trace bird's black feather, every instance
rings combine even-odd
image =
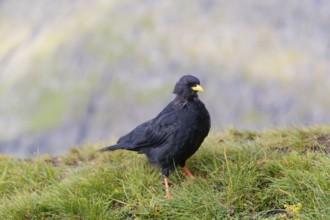
[[[195,77],[190,75],[184,75],[175,85],[174,93],[176,96],[156,117],[138,126],[129,133],[118,140],[117,144],[99,150],[104,151],[122,149],[134,151],[145,154],[150,163],[159,165],[162,168],[164,176],[168,176],[171,169],[178,165],[183,167],[187,159],[196,152],[209,132],[210,126],[210,117],[208,112],[204,105],[199,99],[197,93],[192,88],[200,84],[199,80]]]

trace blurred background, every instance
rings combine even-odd
[[[32,1],[0,0],[0,152],[21,157],[28,157],[37,153],[60,154],[72,147],[93,143],[113,144],[117,137],[126,133],[138,124],[155,116],[174,97],[171,93],[178,78],[186,73],[199,77],[205,92],[199,95],[211,113],[213,132],[231,128],[257,130],[279,127],[326,124],[330,122],[330,27],[330,0],[272,0],[267,1],[183,0],[179,1],[165,0],[94,0],[71,0],[36,0]]]

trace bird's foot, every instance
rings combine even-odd
[[[192,180],[195,180],[196,179],[195,176],[191,175],[192,176],[188,175]]]
[[[168,199],[174,199],[174,198],[170,193],[166,193],[166,194],[165,198]]]
[[[168,199],[174,199],[174,198],[170,193],[169,189],[169,185],[168,178],[165,176],[163,176],[165,185],[166,192],[166,196],[164,196]]]
[[[185,165],[183,168],[183,169],[186,174],[192,179],[196,179],[195,178],[193,175]]]

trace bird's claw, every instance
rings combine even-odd
[[[165,198],[168,199],[174,199],[174,197],[170,194],[166,194]]]

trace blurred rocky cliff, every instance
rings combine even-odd
[[[0,8],[0,152],[21,156],[29,156],[37,152],[53,154],[59,154],[71,147],[94,142],[108,143],[116,137],[130,130],[137,124],[153,117],[173,98],[171,92],[176,81],[182,74],[193,74],[199,77],[205,90],[200,96],[209,109],[212,117],[212,128],[216,130],[234,127],[240,129],[263,129],[271,127],[297,125],[310,125],[330,122],[330,100],[328,96],[330,88],[330,2],[325,0],[232,1],[200,0],[195,1],[127,0],[63,1],[37,0],[33,1],[1,0]]]

